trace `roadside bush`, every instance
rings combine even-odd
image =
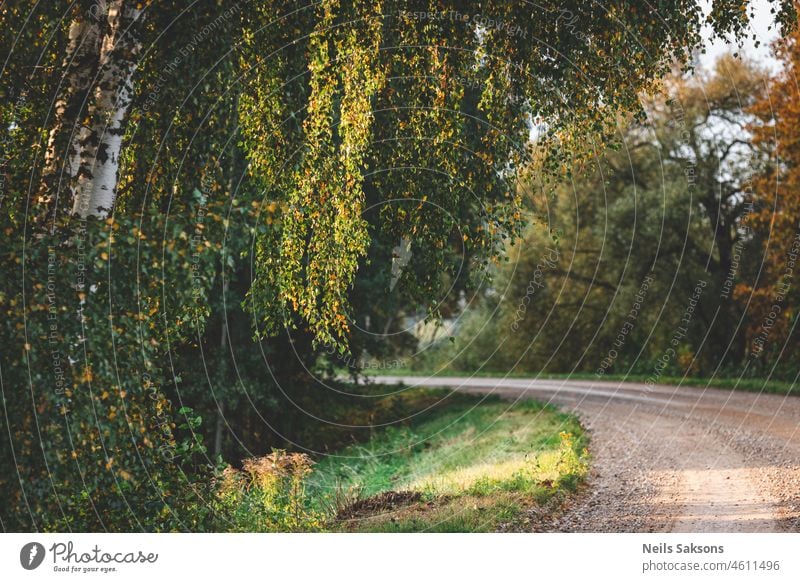
[[[224,523],[222,529],[240,532],[285,532],[318,531],[322,529],[322,516],[312,506],[311,498],[306,491],[306,481],[312,470],[313,461],[305,453],[288,453],[282,450],[275,450],[270,454],[244,461],[242,471],[228,466],[216,481],[215,499],[212,504],[219,517]]]
[[[588,450],[582,447],[579,453],[578,449],[582,446],[572,433],[566,432],[560,432],[560,438],[561,440],[557,455],[556,471],[558,475],[557,484],[571,491],[575,489],[588,472]]]

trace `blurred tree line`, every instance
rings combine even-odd
[[[454,346],[437,345],[416,364],[421,367],[524,372],[572,372],[640,375],[655,381],[662,375],[747,376],[794,380],[798,371],[797,302],[799,289],[794,279],[800,229],[796,126],[799,94],[796,87],[797,35],[775,46],[784,68],[774,77],[752,62],[726,54],[711,69],[689,76],[677,71],[665,80],[659,93],[645,100],[646,121],[620,118],[616,140],[598,150],[598,155],[552,189],[538,181],[535,167],[521,184],[534,219],[520,244],[513,247],[510,262],[498,268],[498,281],[461,316]]]

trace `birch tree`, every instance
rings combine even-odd
[[[111,210],[116,196],[123,135],[134,94],[133,80],[141,50],[141,28],[146,9],[145,4],[128,0],[100,0],[82,4],[80,12],[70,24],[62,67],[62,89],[56,101],[54,115],[46,148],[39,202],[45,206],[49,218],[56,218],[60,212],[85,217],[105,218]]]
[[[58,205],[59,186],[63,181],[74,198],[75,181],[80,163],[81,143],[85,136],[81,122],[81,111],[87,99],[99,65],[98,57],[100,48],[101,32],[100,20],[91,12],[83,12],[82,17],[71,22],[68,34],[68,42],[62,64],[65,88],[55,104],[53,126],[50,130],[45,154],[40,203],[54,210]],[[61,202],[67,205],[71,201],[67,200]]]
[[[107,31],[101,44],[99,58],[99,78],[88,113],[90,125],[80,140],[80,162],[76,173],[77,183],[74,192],[73,213],[83,218],[90,216],[104,218],[111,212],[116,196],[122,140],[128,113],[134,96],[133,80],[141,47],[139,30],[144,10],[139,3],[125,0],[111,0],[107,7]]]

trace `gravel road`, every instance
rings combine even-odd
[[[535,398],[577,414],[590,433],[593,460],[588,489],[554,518],[538,526],[545,531],[608,532],[800,532],[800,398],[724,390],[601,381],[492,378],[408,377],[375,377],[374,382],[391,384],[401,382],[409,386],[447,387],[470,392],[491,393],[510,398]]]

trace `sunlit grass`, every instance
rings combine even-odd
[[[343,528],[368,531],[491,531],[503,522],[513,521],[527,508],[575,490],[587,471],[587,456],[583,431],[574,417],[531,401],[510,402],[460,395],[451,405],[430,412],[411,425],[386,429],[364,445],[354,445],[319,463],[310,481],[311,490],[320,498],[341,490],[357,490],[360,499],[388,491],[414,491],[422,493],[422,501],[396,511],[378,512],[342,524]]]

